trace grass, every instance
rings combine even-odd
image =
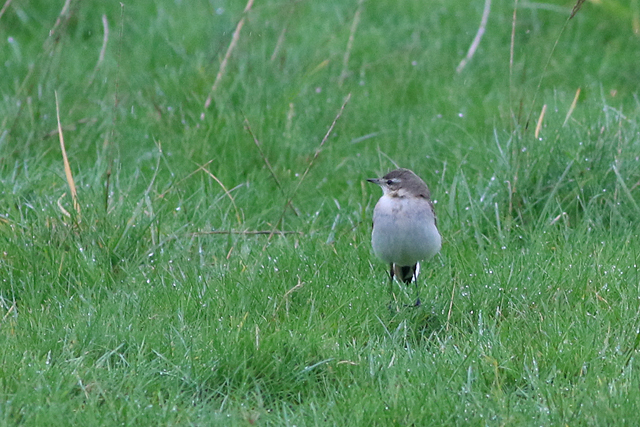
[[[246,4],[242,2],[149,2],[88,4],[71,0],[68,12],[61,14],[62,4],[32,0],[12,3],[0,17],[2,70],[0,115],[0,425],[298,425],[635,425],[640,407],[637,355],[640,339],[638,256],[639,110],[634,10],[611,0],[585,4],[561,33],[573,5],[519,2],[515,31],[513,66],[509,62],[514,4],[493,4],[481,46],[460,74],[454,73],[477,31],[484,2],[465,5],[443,1],[363,1],[357,27],[352,24],[359,2],[266,1],[253,4],[208,110],[203,107]],[[421,308],[390,311],[386,268],[370,252],[370,219],[380,189],[363,181],[397,166],[413,168],[431,186],[444,243],[441,254],[422,269]],[[66,150],[78,194],[79,215],[73,207],[57,134],[56,90]],[[109,28],[104,61],[97,60],[104,40],[103,14]],[[350,99],[322,147],[322,141],[349,93]],[[342,77],[345,48],[354,27],[346,74]],[[399,304],[413,297],[396,284]],[[534,134],[543,105],[547,106],[537,139]],[[581,92],[574,110],[569,114],[578,87]],[[293,233],[269,236],[274,229]]]

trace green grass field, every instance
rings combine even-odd
[[[244,0],[109,2],[16,0],[0,4],[0,159],[0,426],[325,426],[467,425],[472,426],[586,426],[637,425],[640,412],[640,281],[638,265],[640,201],[639,0],[586,2],[571,21],[572,3],[493,2],[481,42],[464,68],[456,73],[480,26],[485,2],[402,0],[256,0],[246,13]],[[411,168],[430,185],[444,242],[441,254],[421,269],[421,308],[402,308],[414,295],[395,284],[396,303],[391,305],[386,268],[370,251],[371,215],[381,189],[365,181],[397,166]],[[56,115],[56,92],[62,133],[79,205],[74,206],[63,159]]]

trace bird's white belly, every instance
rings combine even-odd
[[[429,204],[426,200],[401,198],[382,197],[377,204],[374,211],[374,226],[372,236],[372,244],[374,252],[379,258],[388,263],[393,263],[403,266],[413,265],[419,261],[431,259],[441,248],[441,237],[435,225],[434,217]]]

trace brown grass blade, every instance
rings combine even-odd
[[[568,111],[562,126],[564,127],[567,123],[576,107],[579,96],[582,88],[578,88],[575,95],[571,105]]]
[[[537,140],[541,129],[544,118],[546,112],[547,104],[544,104],[539,117],[536,127],[534,135]]]
[[[58,96],[57,91],[54,91],[56,104],[56,109],[58,130],[58,134],[61,147],[62,154],[66,178],[71,194],[74,208],[79,217],[80,213],[81,213],[77,195],[77,191],[66,152],[62,128],[61,126],[59,108]]]

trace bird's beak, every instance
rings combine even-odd
[[[366,179],[366,181],[374,183],[378,185],[380,185],[380,179],[378,178],[369,178],[371,179]]]

